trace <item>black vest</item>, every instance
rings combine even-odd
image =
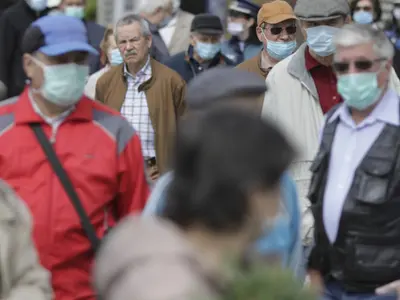
[[[356,170],[352,184],[344,203],[336,241],[332,245],[328,239],[323,223],[322,206],[332,145],[336,129],[340,118],[334,121],[326,124],[323,133],[320,149],[311,167],[313,175],[308,196],[310,200],[315,222],[315,246],[309,258],[309,268],[321,271],[323,276],[333,278],[341,283],[347,292],[366,293],[373,292],[379,286],[400,279],[400,127],[386,124],[381,133],[368,151]],[[331,111],[326,120],[333,114]]]

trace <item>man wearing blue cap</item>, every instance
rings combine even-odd
[[[139,137],[129,123],[117,113],[83,95],[86,79],[89,73],[88,54],[98,54],[93,47],[89,45],[85,26],[78,18],[61,15],[44,17],[33,23],[27,30],[22,41],[23,57],[23,66],[30,83],[19,97],[7,101],[0,108],[0,143],[7,146],[0,151],[0,172],[2,179],[10,185],[29,208],[34,221],[33,236],[42,265],[51,272],[55,300],[95,299],[90,280],[92,258],[105,232],[121,218],[144,207],[149,192],[146,180]]]
[[[229,7],[228,24],[227,29],[228,33],[232,35],[231,39],[223,43],[222,51],[226,56],[237,64],[241,63],[246,60],[258,55],[262,48],[262,45],[256,34],[256,30],[257,24],[256,20],[258,11],[259,11],[260,7],[247,0],[239,0],[237,1],[233,1]]]

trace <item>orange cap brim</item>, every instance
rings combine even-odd
[[[297,20],[296,16],[292,14],[282,14],[267,18],[263,18],[259,24],[257,25],[261,25],[263,23],[273,24],[277,24],[284,21],[289,20]]]

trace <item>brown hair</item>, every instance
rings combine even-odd
[[[108,25],[106,29],[102,40],[100,44],[101,53],[100,60],[103,65],[105,65],[109,63],[108,56],[107,57],[109,45],[109,37],[113,35],[114,34],[114,30],[112,26],[110,25]]]

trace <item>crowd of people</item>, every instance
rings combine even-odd
[[[0,141],[4,143],[0,153],[0,300],[127,300],[275,299],[322,300],[400,300],[400,215],[396,210],[400,205],[400,60],[400,3],[394,3],[390,23],[383,18],[380,0],[266,0],[259,4],[246,0],[230,1],[225,18],[207,11],[191,14],[178,0],[133,0],[133,10],[105,28],[85,18],[85,0],[18,0],[3,2],[9,7],[0,13]]]

